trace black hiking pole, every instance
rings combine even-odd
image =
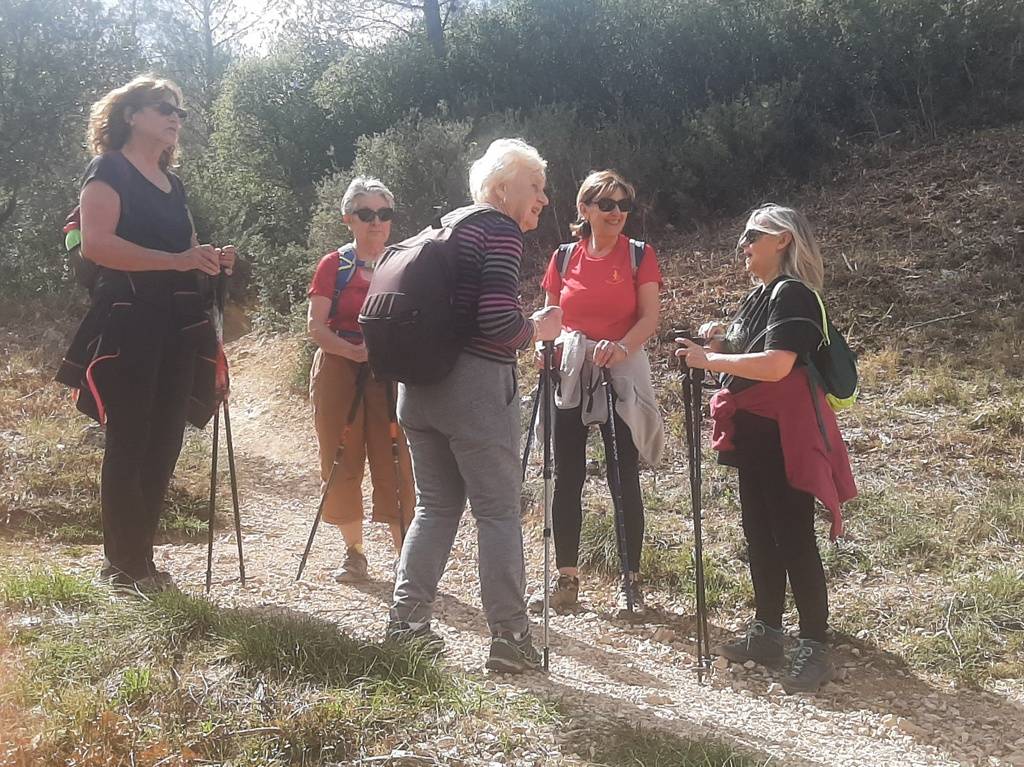
[[[620,469],[615,421],[615,397],[609,368],[604,367],[601,374],[606,393],[606,398],[608,413],[608,438],[606,442],[606,460],[609,483],[612,488],[612,494],[616,534],[623,576],[623,585],[626,595],[627,609],[630,614],[634,612],[631,572],[625,526],[625,515],[622,496]]]
[[[218,458],[218,445],[220,410],[219,405],[214,415],[213,430],[211,475],[208,511],[209,515],[208,526],[208,539],[207,562],[205,585],[205,590],[208,595],[211,588],[214,533],[214,525],[216,501],[217,468]]]
[[[526,442],[522,460],[522,481],[525,482],[529,459],[534,436],[534,431],[537,420],[541,400],[542,388],[542,377],[538,383],[533,395],[533,406],[526,437]],[[543,377],[543,371],[540,376]]]
[[[238,554],[239,574],[240,584],[245,586],[245,572],[240,514],[240,508],[238,496],[237,479],[234,456],[232,435],[230,422],[228,398],[223,399],[224,426],[227,450],[235,529]]]
[[[681,365],[683,376],[683,397],[688,455],[692,518],[694,534],[694,561],[697,659],[696,668],[699,683],[703,682],[704,676],[710,672],[711,664],[707,616],[706,590],[702,543],[701,477],[701,454],[702,398],[704,370],[688,367],[683,358]]]
[[[365,385],[369,370],[366,363],[360,363],[357,373],[353,398],[347,417],[346,423],[342,432],[329,475],[321,496],[316,514],[298,570],[296,580],[300,580],[319,524],[321,519],[324,505],[344,453],[345,443],[351,427],[357,416],[363,397]]]
[[[542,423],[544,498],[544,528],[543,533],[544,549],[543,616],[543,669],[549,671],[549,607],[550,555],[552,536],[552,484],[553,480],[552,439],[552,410],[553,406],[552,371],[554,360],[554,342],[546,341],[543,345],[543,369],[538,385],[538,395],[534,409],[534,419],[539,404],[543,399]]]
[[[406,529],[404,515],[405,510],[402,503],[400,454],[399,431],[396,407],[396,400],[394,388],[397,384],[389,381],[386,385],[386,391],[392,458],[395,477],[397,506],[399,515],[400,539],[400,549],[403,544],[406,534]]]

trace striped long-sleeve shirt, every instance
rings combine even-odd
[[[506,216],[497,213],[477,216],[460,225],[454,236],[458,249],[458,272],[455,295],[455,313],[460,327],[471,329],[465,351],[482,358],[508,364],[514,364],[517,351],[528,348],[532,339],[532,323],[524,316],[519,299],[519,279],[523,245],[522,233],[517,224]]]

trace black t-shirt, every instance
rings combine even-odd
[[[170,192],[165,192],[150,181],[118,150],[94,157],[83,175],[82,188],[95,179],[108,184],[120,197],[120,215],[115,232],[117,236],[142,247],[170,253],[182,253],[191,247],[193,230],[187,207],[185,192],[180,179],[172,173],[165,171],[171,185]],[[175,291],[198,289],[197,272],[182,272],[167,270],[140,271],[128,273],[101,267],[96,289],[97,293],[116,297],[130,295],[158,303],[168,302]]]
[[[817,350],[822,340],[820,307],[813,291],[804,284],[783,274],[771,283],[756,288],[744,300],[726,332],[726,348],[729,353],[753,353],[775,350],[787,350],[799,355],[796,364],[804,364],[801,357]],[[737,392],[752,386],[756,381],[727,375],[722,382],[730,391]],[[814,325],[803,321],[783,322],[783,320],[797,317],[812,320]],[[780,287],[774,301],[772,295],[777,284],[784,280],[789,280]],[[750,344],[770,326],[774,326],[751,346]]]

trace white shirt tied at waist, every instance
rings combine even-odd
[[[664,447],[664,430],[652,383],[649,359],[644,349],[638,349],[627,356],[624,361],[609,368],[616,397],[616,412],[630,430],[641,459],[650,466],[659,465]],[[555,343],[562,346],[560,372],[561,380],[555,391],[555,405],[561,409],[571,409],[582,404],[581,417],[585,425],[606,423],[608,417],[606,396],[601,383],[601,369],[592,365],[593,351],[596,344],[579,331],[564,331]]]

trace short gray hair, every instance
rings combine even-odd
[[[471,197],[476,204],[488,201],[495,187],[524,169],[538,170],[542,173],[546,172],[547,163],[535,148],[521,139],[502,138],[492,142],[483,155],[473,163],[470,169],[469,182]]]
[[[395,199],[389,188],[378,179],[364,176],[356,176],[350,183],[342,199],[341,206],[342,214],[349,214],[353,212],[356,198],[363,195],[381,194],[387,201],[389,206],[394,207]]]

